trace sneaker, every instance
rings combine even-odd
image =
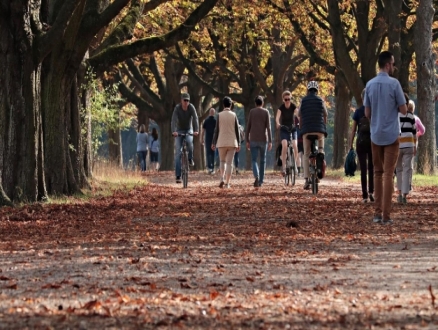
[[[374,202],[375,201],[374,198],[373,194],[371,193],[370,192],[369,197],[370,202]]]
[[[254,187],[259,187],[260,185],[259,180],[257,177],[254,182]]]
[[[219,188],[223,188],[225,183],[223,182],[225,181],[221,181],[219,185]]]
[[[189,166],[193,167],[194,165],[195,167],[195,164],[193,160],[194,159],[189,159]]]
[[[382,223],[382,217],[380,216],[374,216],[373,221],[375,223]]]
[[[407,204],[407,200],[405,196],[403,196],[402,199],[402,204],[405,205]]]
[[[176,178],[176,183],[181,183],[182,181],[181,182],[181,178],[182,177],[178,176]]]
[[[310,189],[310,181],[307,179],[305,179],[304,187],[302,187],[306,190]]]
[[[398,195],[397,200],[397,201],[399,204],[403,204],[403,199],[402,195]]]
[[[230,188],[230,184],[228,184],[230,183],[226,184],[226,188],[229,189]]]
[[[368,201],[367,197],[366,199],[365,197],[363,200],[363,203],[367,203]]]
[[[235,174],[238,175],[239,175],[239,171],[240,170],[236,169]]]
[[[381,224],[386,225],[388,225],[393,224],[393,220],[389,219],[385,220],[382,220]]]
[[[287,175],[286,170],[287,169],[283,169],[282,172],[282,176],[285,177]]]

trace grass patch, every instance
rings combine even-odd
[[[94,167],[92,187],[93,193],[102,196],[110,195],[117,190],[128,191],[137,186],[141,186],[147,184],[146,176],[143,175],[138,171],[127,170],[113,165],[106,162],[97,162]]]
[[[355,176],[351,177],[345,176],[344,169],[336,169],[338,170],[331,169],[327,169],[326,174],[326,178],[336,179],[339,180],[350,183],[360,183],[360,175],[361,173],[359,168],[355,172]],[[423,187],[434,186],[438,186],[438,175],[431,175],[413,174],[412,185],[414,186]],[[395,181],[396,183],[396,178]]]
[[[93,177],[90,181],[91,189],[83,189],[81,193],[70,196],[50,196],[49,202],[59,204],[70,203],[76,201],[86,201],[94,197],[110,196],[116,191],[130,191],[136,187],[146,185],[148,182],[145,176],[141,175],[141,172],[137,171],[127,170],[102,161],[95,164],[93,173]]]
[[[335,169],[327,168],[325,177],[328,178],[344,181],[344,182],[355,183],[359,182],[360,184],[360,170],[355,171],[355,176],[351,177],[349,177],[345,176],[345,172],[343,168],[339,169]]]
[[[430,175],[414,174],[412,181],[412,185],[415,186],[423,187],[432,186],[438,186],[438,176],[436,175]]]

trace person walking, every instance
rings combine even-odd
[[[150,151],[150,162],[152,170],[157,171],[158,171],[159,167],[159,152],[160,148],[158,136],[158,132],[156,128],[153,128],[152,131],[150,141],[150,147],[149,145]]]
[[[365,116],[365,108],[363,105],[354,111],[353,117],[353,121],[350,140],[350,150],[353,149],[353,143],[357,132],[356,147],[356,151],[358,156],[361,174],[361,185],[363,202],[374,201],[374,169],[372,157],[371,142],[370,122],[369,118]],[[363,101],[365,94],[365,89],[363,89],[361,96]],[[368,180],[368,186],[366,185]]]
[[[235,174],[238,175],[239,175],[239,159],[240,147],[238,151],[237,149],[234,155],[234,166]],[[241,145],[244,141],[244,130],[239,119],[236,114],[239,126],[240,143]],[[234,103],[233,101],[231,108],[231,110],[235,113],[234,107]]]
[[[405,97],[401,86],[397,79],[391,77],[394,71],[395,64],[393,54],[388,51],[384,51],[379,54],[378,61],[379,71],[378,75],[367,83],[364,101],[365,110],[365,114],[370,120],[371,142],[373,158],[374,171],[375,207],[373,221],[375,223],[388,224],[394,223],[390,217],[392,205],[392,196],[394,187],[393,180],[393,175],[398,158],[399,146],[400,125],[398,115],[399,111],[402,115],[406,115],[407,110]]]
[[[303,174],[303,169],[302,165],[303,161],[303,155],[304,151],[302,134],[301,134],[299,121],[298,116],[295,116],[295,125],[297,129],[297,148],[298,152],[296,164],[298,171],[298,177],[302,176]],[[297,111],[298,113],[298,108]]]
[[[426,129],[421,120],[416,114],[415,116],[415,104],[413,100],[409,100],[408,107],[408,112],[410,112],[414,114],[415,120],[416,129],[417,133],[416,132],[417,137],[416,141],[417,153],[418,151],[418,143],[419,137],[420,137],[425,134]],[[414,170],[413,172],[412,170],[412,174],[410,180],[410,192],[412,189],[412,179]],[[416,168],[414,167],[415,157],[413,157],[412,162],[412,169]]]
[[[282,173],[284,177],[286,174],[286,159],[288,144],[288,142],[291,142],[294,151],[295,159],[295,166],[298,162],[297,134],[295,123],[295,116],[296,106],[291,100],[291,91],[285,91],[282,93],[283,103],[277,111],[276,119],[276,123],[277,129],[280,129],[281,152],[282,168]],[[290,130],[293,130],[292,137],[292,142],[291,139]]]
[[[257,96],[255,99],[255,103],[256,107],[250,110],[249,116],[246,127],[245,133],[246,147],[251,152],[251,156],[253,173],[255,179],[254,183],[254,187],[259,187],[263,185],[266,162],[266,153],[272,149],[272,142],[271,127],[269,111],[263,107],[264,101],[262,96]],[[260,156],[260,168],[257,162],[258,156]]]
[[[217,118],[216,125],[212,142],[211,147],[212,150],[218,149],[220,161],[220,173],[221,177],[219,187],[223,188],[225,184],[227,188],[230,188],[230,181],[232,173],[232,164],[235,152],[240,150],[240,141],[239,126],[236,114],[231,111],[232,101],[230,97],[225,97],[223,100],[224,111],[220,112]]]
[[[145,125],[141,124],[139,128],[139,130],[136,137],[137,151],[138,158],[140,162],[140,166],[141,172],[145,172],[146,170],[146,160],[148,149],[148,135],[146,132]]]
[[[215,151],[211,147],[214,133],[216,125],[216,121],[215,116],[216,112],[214,108],[209,109],[209,118],[205,119],[202,127],[201,138],[201,142],[205,147],[207,167],[209,174],[214,174]]]
[[[300,124],[300,132],[303,138],[304,155],[303,159],[304,177],[305,182],[303,188],[307,190],[310,188],[309,174],[309,158],[311,151],[311,142],[307,137],[310,135],[314,135],[318,136],[317,145],[318,143],[318,154],[316,158],[318,169],[323,169],[324,159],[324,139],[327,135],[326,126],[328,113],[324,102],[321,97],[318,96],[319,86],[316,81],[310,81],[307,86],[307,94],[301,101],[298,113]]]
[[[416,155],[417,141],[417,133],[414,115],[411,108],[410,112],[409,102],[408,100],[407,105],[408,112],[404,115],[399,112],[400,130],[401,132],[399,138],[399,153],[396,166],[396,172],[398,193],[397,202],[400,204],[407,204],[407,195],[409,194],[411,182],[414,156]]]
[[[172,116],[171,123],[171,128],[172,134],[175,138],[175,146],[176,150],[175,155],[175,167],[176,183],[181,183],[181,148],[183,139],[185,139],[187,144],[189,165],[193,167],[194,166],[193,155],[193,136],[197,136],[199,132],[199,126],[197,113],[195,107],[190,102],[190,95],[187,93],[181,93],[181,103],[175,106]],[[183,137],[177,135],[179,134],[193,134]]]

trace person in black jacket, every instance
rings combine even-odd
[[[300,132],[303,138],[304,155],[303,159],[304,175],[305,182],[304,189],[310,189],[310,183],[308,179],[309,175],[309,161],[311,142],[307,137],[309,135],[318,135],[318,151],[319,151],[317,159],[318,163],[318,168],[321,168],[324,160],[324,139],[327,135],[326,126],[328,113],[324,101],[317,95],[319,88],[317,81],[310,81],[307,86],[308,93],[301,101],[298,114],[300,125]]]

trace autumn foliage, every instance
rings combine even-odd
[[[218,177],[192,172],[187,190],[174,183],[172,173],[161,173],[149,178],[150,184],[139,186],[130,191],[115,190],[111,196],[82,200],[72,198],[67,204],[34,204],[15,209],[5,207],[0,209],[0,323],[2,328],[107,328],[268,329],[317,329],[349,328],[398,329],[436,328],[438,324],[435,299],[438,259],[434,251],[437,239],[436,188],[415,187],[407,206],[394,205],[394,225],[384,226],[372,223],[373,205],[361,203],[360,184],[331,179],[324,179],[317,197],[302,189],[302,180],[298,180],[296,187],[285,187],[277,174],[268,174],[265,187],[252,188],[252,177],[249,173],[233,178],[232,189],[218,189]]]

